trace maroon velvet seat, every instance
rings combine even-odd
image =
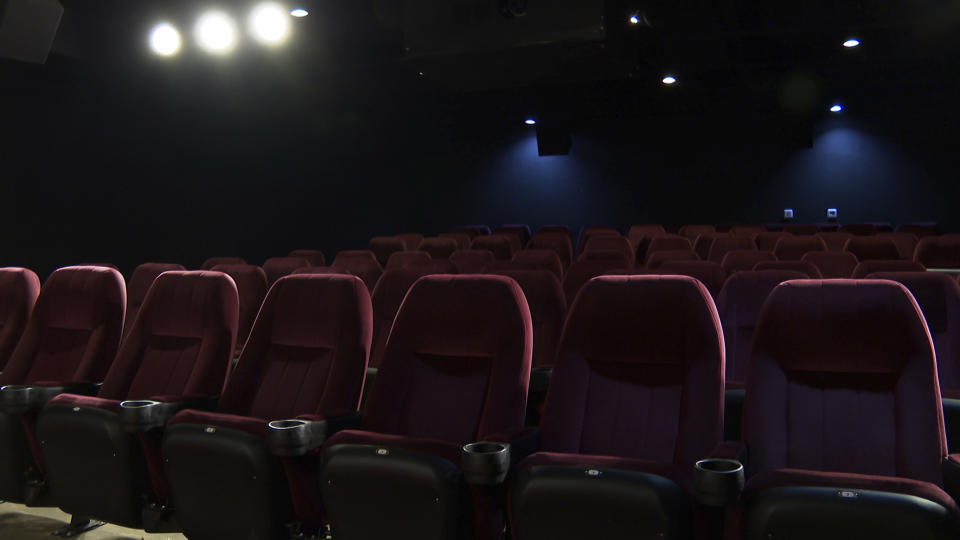
[[[513,260],[509,261],[496,261],[490,264],[484,269],[484,273],[495,273],[504,270],[545,270],[554,274],[558,280],[562,279],[563,273],[562,266],[555,252],[548,250],[523,250],[515,254]]]
[[[794,235],[809,236],[818,234],[822,230],[817,224],[788,224],[784,226],[783,231]]]
[[[662,250],[652,253],[647,259],[646,268],[650,270],[656,270],[661,268],[666,262],[673,261],[699,261],[700,257],[691,249],[679,249],[677,250]]]
[[[925,266],[915,261],[903,260],[867,260],[859,263],[855,269],[851,277],[855,279],[861,279],[867,277],[869,274],[877,272],[921,272],[925,271]]]
[[[696,241],[696,239],[702,235],[711,235],[716,233],[716,227],[713,225],[683,225],[678,229],[678,234],[687,238],[692,243]]]
[[[566,315],[567,305],[561,283],[553,272],[535,269],[501,269],[490,273],[505,276],[514,280],[520,285],[529,306],[533,328],[533,345],[532,368],[552,367]]]
[[[368,244],[368,249],[374,253],[379,263],[385,267],[388,263],[390,258],[393,254],[405,252],[407,249],[405,242],[400,238],[393,236],[380,236],[371,238]]]
[[[531,238],[531,231],[529,226],[525,224],[507,224],[493,228],[492,233],[495,234],[510,234],[516,236],[521,246],[525,246]]]
[[[395,236],[403,241],[405,246],[405,250],[416,250],[420,243],[424,239],[424,235],[417,233],[402,233],[400,234],[396,234]]]
[[[833,232],[821,232],[817,234],[824,242],[828,251],[843,251],[847,241],[855,235],[847,232],[831,231]]]
[[[768,231],[759,233],[753,238],[758,250],[763,251],[768,251],[773,252],[777,243],[781,238],[793,236],[792,233],[781,231]]]
[[[211,270],[214,266],[226,264],[247,264],[246,260],[240,257],[212,257],[205,260],[200,267],[201,270]]]
[[[914,255],[913,260],[922,264],[928,268],[960,268],[960,234],[947,234],[949,235],[923,237],[918,243]]]
[[[383,274],[372,294],[373,318],[373,337],[370,352],[369,366],[373,368],[379,368],[382,360],[391,328],[404,298],[413,284],[423,276],[438,273],[417,265],[401,269],[388,271]]]
[[[847,241],[844,247],[844,251],[855,254],[860,261],[871,260],[894,260],[899,258],[899,252],[892,239],[875,236],[854,236]]]
[[[238,315],[237,340],[237,350],[242,349],[248,337],[254,321],[265,297],[267,292],[267,280],[266,275],[262,268],[254,265],[235,265],[227,264],[215,266],[212,270],[225,273],[233,279],[237,287],[239,304]]]
[[[634,247],[634,250],[640,244],[643,239],[667,234],[665,228],[659,224],[637,224],[631,226],[627,233],[627,238]]]
[[[676,250],[692,250],[693,246],[690,240],[680,235],[663,235],[652,238],[644,251],[645,255],[644,264],[648,262],[653,254],[659,251]],[[641,250],[638,247],[638,252]]]
[[[451,232],[449,233],[442,233],[438,235],[441,238],[448,238],[454,240],[456,243],[457,249],[469,249],[472,242],[472,237],[466,233],[460,232]]]
[[[705,259],[714,262],[722,264],[723,260],[727,253],[734,251],[756,251],[756,247],[752,237],[748,236],[732,234],[728,235],[719,235],[715,237]]]
[[[135,268],[127,285],[127,303],[125,315],[125,323],[122,335],[123,339],[129,332],[132,326],[149,289],[156,277],[165,271],[186,270],[182,265],[171,263],[144,263]]]
[[[309,260],[301,257],[274,257],[266,260],[262,267],[267,277],[268,282],[268,286],[272,286],[272,284],[282,277],[293,274],[296,270],[311,267]]]
[[[712,298],[716,298],[727,278],[727,273],[718,263],[710,261],[675,261],[666,261],[660,268],[665,273],[690,276],[700,281],[710,293]]]
[[[839,231],[848,233],[854,236],[869,236],[876,235],[879,231],[878,227],[872,223],[855,223],[843,225],[839,229]]]
[[[492,235],[480,236],[474,239],[471,245],[471,250],[486,250],[494,254],[496,260],[511,260],[515,251],[514,246],[515,237],[511,235]]]
[[[723,344],[718,314],[704,286],[686,276],[603,276],[590,281],[570,308],[541,422],[539,451],[521,462],[510,493],[512,537],[518,540],[561,538],[627,538],[688,537],[692,511],[688,496],[693,463],[709,455],[721,440],[724,378]]]
[[[802,257],[801,261],[810,263],[817,267],[823,278],[831,279],[834,278],[848,278],[852,277],[853,272],[858,264],[858,260],[856,256],[850,252],[846,252],[824,251],[826,252],[809,252]]]
[[[302,532],[315,535],[320,524],[313,456],[281,459],[271,455],[266,441],[269,421],[300,417],[313,420],[338,417],[357,411],[371,344],[372,325],[371,302],[365,284],[356,276],[334,275],[300,275],[283,278],[272,287],[256,320],[248,342],[214,412],[190,409],[179,412],[170,421],[161,447],[178,523],[190,538],[290,538],[286,523],[299,522]]]
[[[629,265],[625,265],[623,260],[613,259],[601,259],[599,260],[581,260],[574,263],[568,270],[564,277],[563,283],[563,287],[567,304],[571,305],[575,299],[577,294],[583,285],[587,283],[590,279],[614,270],[626,270],[630,268]]]
[[[404,251],[391,254],[384,268],[385,271],[388,270],[403,268],[413,264],[431,261],[432,259],[429,253],[422,251]]]
[[[324,266],[326,263],[325,255],[322,251],[313,249],[295,249],[288,253],[288,257],[300,257],[305,259],[309,262],[311,266]]]
[[[820,279],[823,277],[819,269],[811,263],[802,261],[761,261],[754,265],[753,270],[757,271],[766,270],[788,270],[800,272],[805,274],[812,279]]]
[[[895,245],[899,254],[899,259],[908,260],[912,260],[919,239],[915,234],[907,232],[887,232],[877,234],[877,238],[885,238],[891,240]]]
[[[564,273],[572,262],[573,256],[572,244],[569,235],[565,235],[561,233],[547,233],[539,232],[526,244],[526,250],[550,250],[556,253],[561,263]]]
[[[773,250],[778,259],[782,261],[800,261],[805,253],[827,250],[823,241],[820,237],[811,235],[798,235],[794,236],[788,236],[780,238]]]
[[[599,236],[605,236],[609,235],[614,236],[620,236],[620,232],[614,227],[602,225],[598,225],[596,226],[587,226],[582,228],[577,243],[576,257],[578,257],[584,250],[587,244],[592,237]]]
[[[21,336],[0,376],[0,387],[22,385],[49,388],[49,392],[66,391],[95,391],[93,385],[102,381],[115,357],[120,340],[126,303],[125,283],[119,272],[105,267],[65,267],[54,271],[41,288]],[[25,503],[27,480],[42,480],[45,472],[35,433],[36,414],[41,403],[24,411],[0,411],[0,499]],[[26,296],[32,296],[38,284],[37,277],[28,271],[20,273],[6,268],[3,275],[21,274],[16,278],[24,283]]]
[[[728,233],[706,233],[698,236],[693,242],[693,249],[701,260],[707,260],[711,248],[716,238],[721,236],[726,237],[731,235]]]
[[[633,247],[629,241],[625,237],[617,235],[602,235],[598,236],[594,236],[589,239],[584,247],[581,258],[584,254],[599,251],[615,251],[621,253],[631,266],[635,258],[635,252]]]
[[[748,540],[777,537],[782,530],[797,538],[957,538],[957,503],[943,491],[946,449],[933,346],[918,305],[907,289],[897,282],[878,280],[798,280],[780,284],[769,296],[758,323],[747,378],[748,382],[744,413],[744,439],[749,460],[740,518],[742,537]]]
[[[200,271],[190,272],[170,271],[162,274],[155,280],[129,333],[96,396],[61,394],[50,401],[40,414],[37,430],[47,467],[52,498],[62,510],[75,516],[103,520],[134,528],[152,527],[143,521],[144,494],[150,494],[145,502],[165,505],[167,501],[167,488],[159,453],[162,429],[124,428],[121,423],[121,402],[128,400],[153,400],[160,409],[170,410],[193,401],[207,402],[219,395],[233,355],[237,329],[238,307],[237,287],[230,277],[220,272]]]
[[[476,441],[512,441],[522,433],[533,340],[531,320],[524,294],[516,282],[503,276],[423,276],[409,291],[394,322],[377,379],[369,394],[360,429],[338,431],[323,446],[320,483],[332,534],[344,540],[393,537],[420,538],[459,538],[472,526],[476,540],[498,539],[504,525],[492,490],[478,486],[472,489],[472,497],[466,494],[460,466],[462,445]]]
[[[0,269],[0,372],[2,372],[25,329],[40,291],[39,277],[32,271],[26,268],[6,267]]]
[[[760,262],[773,261],[777,260],[776,255],[771,251],[747,250],[735,250],[727,253],[721,262],[721,266],[730,274],[740,271],[748,270],[752,270],[755,265]]]
[[[424,238],[420,243],[416,250],[429,253],[433,259],[448,259],[452,253],[458,249],[457,241],[451,238],[439,237]]]
[[[474,249],[470,250],[458,250],[451,255],[449,260],[457,268],[457,273],[464,274],[468,274],[481,273],[488,265],[497,259],[492,252],[488,250]]]
[[[361,278],[368,287],[368,291],[372,291],[377,281],[382,273],[382,268],[376,259],[375,255],[370,250],[346,250],[338,253],[330,267],[335,270],[342,273],[351,274]]]

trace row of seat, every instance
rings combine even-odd
[[[109,268],[64,268],[45,282],[20,344],[0,377],[0,497],[55,504],[76,517],[69,532],[83,530],[91,517],[149,530],[182,529],[189,538],[282,538],[319,532],[326,524],[333,538],[499,538],[507,527],[516,539],[564,538],[721,537],[725,526],[734,537],[769,538],[778,536],[955,538],[958,533],[960,461],[947,455],[935,349],[924,315],[909,288],[890,280],[793,280],[775,284],[758,317],[746,379],[742,442],[722,444],[725,383],[724,329],[711,296],[702,284],[689,276],[599,276],[586,284],[573,302],[565,321],[538,430],[523,426],[536,334],[527,296],[516,280],[498,275],[427,275],[416,280],[400,303],[364,411],[357,413],[375,325],[367,286],[354,275],[296,275],[279,279],[269,291],[233,372],[226,378],[234,348],[238,301],[235,283],[223,273],[167,271],[155,279],[118,353],[125,301],[122,277]],[[56,306],[57,296],[75,308]]]

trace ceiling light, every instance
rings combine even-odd
[[[532,118],[528,118],[523,122],[527,125],[536,125],[536,120]]]
[[[287,11],[277,3],[264,3],[258,5],[251,11],[248,22],[250,32],[256,40],[265,45],[277,45],[283,43],[290,34],[291,25]]]
[[[628,20],[629,24],[636,25],[640,23],[640,18],[636,15],[631,15]]]
[[[835,104],[831,106],[829,110],[833,113],[837,113],[842,112],[844,108],[843,105],[839,104]]]
[[[847,40],[843,43],[843,47],[848,48],[852,48],[856,47],[860,45],[860,41],[856,38],[852,38]]]
[[[306,17],[309,13],[306,9],[300,8],[295,8],[290,11],[290,15],[294,17],[301,18]]]
[[[182,42],[180,34],[173,26],[167,23],[160,23],[154,27],[150,34],[149,42],[151,48],[157,55],[164,56],[172,56],[179,52]]]
[[[674,84],[678,81],[677,80],[674,76],[670,75],[666,75],[662,80],[662,83],[666,85],[670,85]]]
[[[209,53],[216,54],[224,54],[233,50],[237,42],[237,30],[235,22],[223,12],[213,11],[205,14],[200,17],[195,28],[196,38],[200,46]]]

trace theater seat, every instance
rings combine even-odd
[[[644,251],[645,255],[644,263],[647,264],[653,254],[659,251],[674,250],[692,250],[693,246],[690,240],[680,235],[665,235],[652,238]],[[638,247],[638,252],[641,250]]]
[[[417,233],[403,233],[394,235],[401,239],[404,243],[406,250],[416,250],[420,243],[424,239],[424,235]]]
[[[872,223],[855,223],[841,226],[839,229],[840,232],[845,232],[854,236],[871,236],[876,235],[879,231],[878,227]]]
[[[722,264],[723,260],[727,253],[734,251],[755,251],[756,247],[753,240],[750,236],[732,235],[719,236],[715,237],[707,255],[706,260]]]
[[[369,293],[359,277],[339,275],[300,275],[283,278],[271,289],[251,333],[249,340],[214,412],[190,409],[179,412],[169,422],[161,449],[177,520],[187,538],[197,539],[255,538],[265,540],[287,540],[294,529],[305,535],[317,534],[320,527],[315,457],[273,456],[268,443],[271,420],[298,418],[316,421],[340,418],[357,411],[371,343],[372,319]]]
[[[616,270],[625,270],[629,269],[629,265],[624,265],[623,260],[613,259],[606,260],[583,260],[575,262],[568,270],[564,277],[563,284],[566,299],[568,306],[573,303],[581,287],[591,279],[597,276]]]
[[[768,251],[773,252],[777,243],[781,238],[792,236],[792,233],[781,231],[768,231],[759,233],[753,238],[758,250],[763,251]]]
[[[795,235],[780,238],[773,250],[778,259],[782,261],[800,261],[805,254],[810,252],[825,251],[827,250],[823,241],[820,237],[812,235]]]
[[[822,279],[822,275],[819,269],[811,263],[802,261],[781,261],[762,261],[754,265],[753,270],[757,271],[766,270],[790,270],[800,272],[805,274],[812,279]]]
[[[685,276],[604,276],[588,282],[570,309],[541,422],[539,449],[520,463],[510,493],[511,537],[517,540],[557,540],[589,538],[689,538],[694,514],[688,488],[694,462],[709,455],[721,439],[723,400],[723,346],[719,319],[709,294],[697,281]]]
[[[425,268],[413,266],[401,269],[388,271],[383,274],[372,294],[373,318],[373,337],[370,352],[369,367],[379,369],[389,334],[395,318],[403,300],[412,285],[423,276],[437,273]]]
[[[262,267],[267,277],[269,287],[280,278],[294,273],[296,270],[311,267],[310,263],[307,259],[300,257],[274,257],[266,260]]]
[[[135,268],[127,285],[127,301],[123,339],[128,334],[150,287],[157,276],[166,271],[185,270],[182,265],[170,263],[144,263]]]
[[[322,266],[326,264],[325,256],[323,252],[319,250],[309,249],[296,249],[288,253],[288,257],[300,257],[305,259],[309,262],[311,266]]]
[[[748,270],[752,270],[755,265],[760,262],[771,261],[776,261],[776,255],[771,251],[747,250],[735,250],[727,253],[721,262],[721,266],[730,274],[740,271]]]
[[[471,250],[486,250],[494,254],[496,260],[511,260],[515,251],[514,246],[515,237],[506,235],[488,235],[486,236],[480,236],[474,239],[471,245]]]
[[[583,249],[583,253],[602,251],[615,251],[621,253],[624,257],[631,265],[635,259],[635,252],[633,247],[625,237],[618,235],[601,235],[591,237]]]
[[[526,246],[526,250],[550,250],[556,253],[561,263],[564,273],[572,262],[573,254],[572,246],[569,235],[565,235],[561,233],[546,233],[540,232],[529,240]]]
[[[488,250],[472,249],[470,250],[458,250],[450,255],[450,262],[454,264],[459,274],[468,274],[481,273],[488,265],[497,259],[492,252]]]
[[[838,252],[826,251],[824,252],[809,252],[802,257],[801,261],[813,264],[820,272],[823,278],[831,279],[834,278],[850,278],[858,263],[857,257],[853,253],[847,252]]]
[[[708,260],[709,252],[716,238],[730,236],[729,233],[711,233],[709,234],[700,234],[693,242],[693,248],[701,260]]]
[[[448,259],[451,254],[458,249],[458,244],[453,238],[436,237],[432,238],[424,238],[416,249],[429,253],[433,259]]]
[[[944,489],[945,475],[955,472],[947,457],[933,346],[919,309],[910,292],[898,283],[880,280],[801,280],[782,283],[770,295],[759,320],[747,376],[748,383],[744,414],[744,440],[748,457],[747,480],[736,520],[743,540],[755,540],[784,537],[835,540],[854,538],[911,538],[938,539],[957,538],[960,509]]]
[[[52,498],[62,510],[74,516],[73,524],[79,526],[89,518],[111,522],[127,527],[161,530],[169,495],[159,452],[164,423],[178,408],[211,405],[220,393],[234,350],[238,313],[238,294],[233,280],[223,273],[206,271],[186,272],[173,271],[160,274],[149,291],[140,313],[96,395],[59,394],[42,409],[36,430],[47,466]],[[153,414],[140,416],[136,422],[129,421],[134,405],[148,405]],[[144,509],[154,508],[156,520],[144,520]]]
[[[226,264],[247,264],[245,259],[238,257],[212,257],[205,260],[200,267],[201,270],[211,270],[214,266]]]
[[[267,292],[267,280],[265,272],[260,267],[253,265],[233,265],[228,264],[215,266],[212,270],[225,273],[233,279],[237,287],[239,304],[236,348],[238,352],[245,344],[255,319]]]
[[[710,261],[668,261],[661,266],[661,270],[665,273],[690,276],[695,278],[701,282],[710,293],[712,298],[716,298],[727,278],[727,273],[718,263]]]
[[[828,251],[844,251],[844,247],[847,241],[855,235],[845,232],[833,231],[835,232],[821,232],[817,234],[824,242]]]
[[[637,224],[630,227],[627,234],[627,238],[635,249],[640,243],[643,238],[653,238],[651,237],[667,234],[663,226],[659,224]]]
[[[899,254],[899,258],[905,260],[912,260],[919,238],[914,234],[906,232],[887,232],[877,234],[877,238],[885,238],[891,240],[895,245]]]
[[[545,270],[554,274],[558,280],[562,279],[563,273],[562,266],[555,252],[548,250],[531,250],[527,249],[516,253],[511,261],[496,261],[488,265],[485,270],[485,273],[492,273],[504,270]]]
[[[320,483],[331,534],[340,540],[387,538],[431,540],[465,538],[492,540],[501,536],[503,521],[495,487],[476,484],[468,490],[461,459],[464,444],[480,441],[514,443],[522,434],[532,349],[532,325],[526,300],[518,284],[505,276],[462,276],[427,276],[416,282],[407,295],[396,318],[375,384],[371,390],[359,428],[336,432],[323,446]]]
[[[25,328],[0,377],[0,483],[0,499],[21,503],[45,504],[45,469],[35,432],[37,414],[45,401],[64,391],[94,393],[113,362],[120,341],[126,303],[125,283],[119,272],[105,267],[65,267],[54,271],[41,288]],[[40,395],[21,406],[6,406],[7,401],[17,393],[17,386],[33,387],[29,392]],[[25,272],[20,278],[28,283],[28,291],[37,285],[35,276]]]
[[[960,268],[960,234],[947,234],[949,235],[923,237],[918,243],[914,255],[913,260],[922,264],[928,268]]]
[[[393,236],[380,236],[371,238],[368,244],[368,249],[374,253],[379,263],[384,266],[387,265],[391,256],[396,253],[401,253],[407,250],[405,242],[400,238]]]
[[[871,260],[894,260],[899,258],[899,252],[893,241],[888,238],[883,238],[876,236],[855,236],[846,242],[844,247],[844,251],[854,254],[860,261]]]
[[[620,232],[614,227],[601,225],[595,226],[582,227],[577,244],[577,248],[576,255],[579,256],[584,250],[587,244],[592,237],[599,236],[605,236],[609,235],[616,236],[620,236]]]
[[[385,270],[390,270],[407,267],[412,264],[416,264],[433,260],[429,253],[422,251],[404,251],[391,254],[384,269]]]
[[[783,231],[794,235],[807,236],[817,235],[822,230],[817,224],[788,224],[784,226]]]
[[[851,277],[855,279],[861,279],[867,277],[869,274],[877,272],[920,272],[925,271],[925,267],[921,264],[917,262],[904,260],[867,260],[859,263],[855,269]]]
[[[678,234],[687,238],[691,243],[695,242],[698,237],[702,235],[713,235],[716,231],[716,227],[712,225],[683,225],[678,229]]]
[[[456,243],[457,249],[469,249],[472,242],[472,237],[465,233],[461,232],[451,232],[449,233],[442,233],[438,236],[441,238],[448,238],[454,240]]]
[[[25,268],[7,267],[0,269],[0,372],[2,372],[25,329],[40,291],[40,280],[34,272]]]
[[[673,261],[699,261],[700,257],[691,249],[680,249],[678,250],[662,250],[652,253],[648,258],[646,264],[646,268],[650,270],[659,270],[666,262]]]
[[[515,236],[518,240],[520,246],[525,246],[531,237],[531,231],[529,226],[525,224],[508,224],[493,228],[492,233],[495,234],[510,234]]]
[[[369,291],[373,289],[382,272],[382,268],[376,259],[375,255],[370,250],[346,250],[338,253],[330,267],[338,272],[355,275],[361,278],[367,286]]]

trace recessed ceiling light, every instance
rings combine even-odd
[[[640,20],[638,16],[636,15],[631,15],[628,20],[629,24],[635,25],[639,24]]]
[[[149,40],[151,48],[155,53],[161,56],[172,56],[179,52],[182,42],[180,34],[176,28],[167,23],[160,23],[154,27],[151,32]]]
[[[536,125],[536,120],[532,118],[528,118],[523,122],[527,125]]]
[[[837,113],[841,112],[845,109],[844,108],[842,104],[835,104],[830,107],[830,112]]]
[[[678,81],[677,80],[674,76],[670,75],[666,75],[662,80],[662,83],[666,85],[670,85],[674,84]]]
[[[233,19],[223,12],[213,11],[201,16],[196,25],[196,37],[199,44],[206,51],[213,54],[224,54],[233,50],[237,44],[238,36],[236,24]]]
[[[256,40],[265,45],[279,45],[286,41],[290,33],[291,27],[290,20],[284,8],[275,3],[264,3],[257,6],[251,11],[248,23],[250,32]]]
[[[295,8],[290,11],[290,15],[294,17],[301,18],[306,17],[309,13],[306,9],[300,8]]]
[[[852,48],[856,47],[860,45],[860,41],[856,38],[852,38],[847,40],[842,44],[846,48]]]

